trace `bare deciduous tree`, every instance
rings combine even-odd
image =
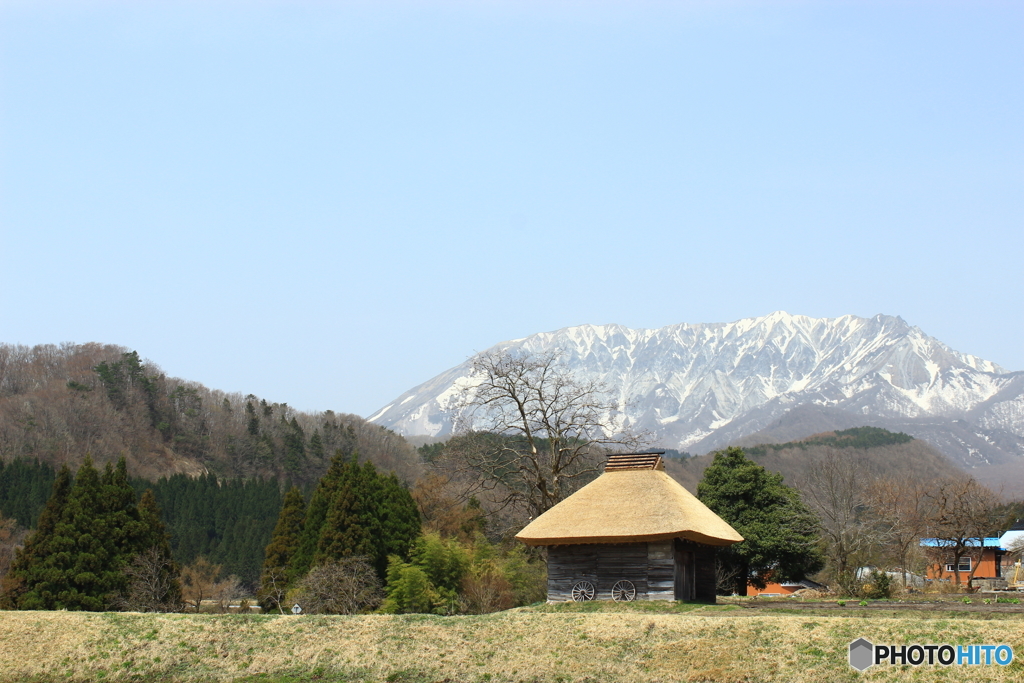
[[[276,606],[281,614],[285,614],[284,609],[284,604],[288,589],[288,585],[289,581],[286,567],[275,567],[265,571],[261,577],[262,583],[260,590],[261,595],[265,597],[266,601],[262,605],[269,610]]]
[[[641,441],[627,434],[615,421],[617,407],[599,382],[577,380],[561,363],[557,352],[534,356],[519,352],[494,352],[478,356],[473,362],[473,384],[467,387],[458,408],[456,430],[463,438],[452,440],[438,464],[469,474],[479,491],[488,492],[499,506],[522,506],[532,516],[540,515],[576,490],[588,478],[597,473],[603,446],[615,444],[632,447]]]
[[[818,516],[820,532],[825,542],[827,566],[833,578],[845,592],[854,593],[858,591],[856,572],[857,564],[865,559],[873,547],[883,540],[877,528],[873,527],[867,513],[868,509],[867,486],[870,474],[857,458],[846,457],[829,448],[824,457],[810,463],[799,485],[807,502]]]
[[[234,601],[242,597],[244,593],[240,579],[235,575],[230,575],[214,583],[212,598],[216,602],[220,612],[225,613],[229,611],[229,608]]]
[[[178,577],[173,561],[157,548],[153,547],[135,557],[131,564],[123,570],[128,580],[127,592],[115,602],[118,608],[129,611],[148,612],[177,612],[184,608]]]
[[[994,531],[1000,520],[998,509],[1000,501],[994,493],[969,476],[937,481],[928,493],[933,505],[932,513],[929,521],[929,532],[937,544],[931,550],[933,564],[941,571],[943,563],[952,564],[956,585],[961,584],[960,563],[963,558],[970,557],[972,561],[967,581],[967,588],[972,588],[973,578],[978,568],[984,548],[984,538]]]
[[[912,556],[926,532],[931,502],[927,495],[931,487],[931,483],[922,481],[911,473],[903,473],[893,476],[875,478],[868,486],[867,496],[873,518],[883,529],[890,555],[902,573],[903,588],[907,588],[907,575]]]
[[[721,558],[716,555],[715,564],[716,593],[724,595],[736,592],[737,579],[739,578],[741,569],[737,564],[723,562]]]
[[[418,480],[410,492],[420,512],[422,527],[425,532],[434,532],[446,537],[459,537],[471,542],[474,533],[480,526],[477,516],[481,513],[479,509],[474,509],[458,498],[454,485],[448,478],[437,473],[433,472]]]
[[[221,565],[213,565],[204,557],[198,557],[193,563],[181,569],[181,579],[183,600],[198,613],[204,600],[213,599],[217,584],[217,579],[222,569]]]
[[[498,568],[492,565],[484,567],[479,570],[469,572],[462,582],[459,598],[462,611],[471,614],[485,614],[509,609],[515,606],[515,596],[511,585]]]
[[[375,572],[366,559],[361,557],[347,557],[339,560],[329,561],[313,568],[299,583],[295,598],[306,613],[317,614],[355,614],[375,608],[383,598],[380,581]]]

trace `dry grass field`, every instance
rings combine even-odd
[[[53,681],[264,681],[274,683],[306,681],[470,682],[697,681],[1015,681],[1024,681],[1024,615],[1021,611],[991,612],[935,611],[912,613],[891,609],[791,609],[787,603],[748,609],[746,605],[594,604],[542,606],[483,616],[439,617],[423,615],[318,616],[141,614],[58,612],[0,612],[0,681],[46,683]],[[1013,646],[1016,660],[1008,667],[876,666],[861,675],[847,665],[847,645],[861,635],[876,643],[1006,643]]]

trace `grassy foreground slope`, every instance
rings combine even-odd
[[[816,616],[749,616],[752,612],[731,606],[697,606],[651,611],[639,607],[587,613],[537,607],[475,617],[391,616],[308,616],[206,615],[51,612],[0,612],[0,681],[59,681],[389,681],[393,682],[560,681],[826,681],[969,680],[1019,681],[1024,679],[1024,631],[1020,619]],[[847,644],[861,635],[877,643],[1009,643],[1018,658],[1008,667],[877,666],[860,675],[847,665]]]

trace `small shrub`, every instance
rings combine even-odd
[[[296,590],[290,595],[308,614],[354,614],[373,609],[379,604],[382,597],[380,583],[375,571],[365,557],[347,557],[339,560],[328,561],[313,568],[299,583]]]
[[[388,567],[386,592],[387,597],[382,604],[381,611],[387,613],[432,613],[441,601],[440,596],[423,569],[417,566],[402,562],[399,557],[393,555]]]
[[[514,606],[515,602],[512,586],[496,566],[488,566],[469,573],[463,580],[460,596],[460,604],[463,612],[471,614],[484,614],[508,609]]]
[[[836,602],[838,606],[843,607],[846,605],[846,601],[844,600],[840,600]]]
[[[869,599],[890,599],[893,591],[892,578],[885,572],[873,569],[870,575],[870,583],[864,586],[861,592],[862,597]]]

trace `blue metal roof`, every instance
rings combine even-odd
[[[920,546],[933,547],[949,547],[955,545],[954,542],[942,539],[930,538],[922,538],[920,542]],[[983,547],[1000,548],[1000,538],[996,537],[986,537],[983,543]],[[978,547],[978,538],[968,540],[967,545],[971,547]]]

